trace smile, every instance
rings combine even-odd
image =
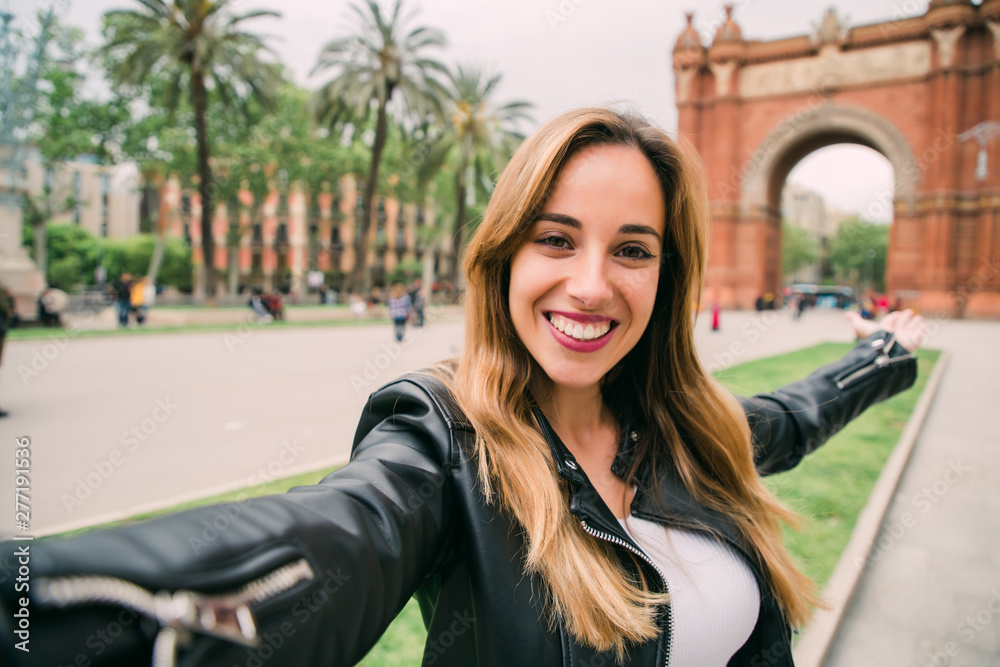
[[[602,338],[608,334],[616,323],[610,319],[601,319],[591,322],[581,322],[573,320],[553,312],[546,313],[546,315],[551,325],[557,330],[573,340],[583,342],[591,342]]]
[[[559,313],[550,311],[544,313],[550,328],[550,332],[554,338],[563,348],[576,353],[594,353],[604,348],[614,337],[618,322],[609,318],[605,317],[572,313]]]

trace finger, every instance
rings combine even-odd
[[[924,319],[921,315],[916,315],[909,323],[909,327],[914,331],[919,333],[922,340],[926,332],[926,323]]]
[[[901,316],[900,311],[896,311],[883,317],[879,323],[879,327],[888,331],[893,331],[897,326]]]

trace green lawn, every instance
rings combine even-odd
[[[793,508],[802,518],[800,530],[786,529],[785,536],[789,548],[805,572],[822,588],[848,541],[858,516],[901,433],[940,354],[934,350],[920,350],[918,379],[914,388],[870,409],[793,470],[766,478],[767,486]],[[806,376],[821,365],[834,361],[850,349],[852,345],[827,343],[780,356],[749,362],[720,372],[715,376],[734,393],[748,395],[768,391]],[[411,599],[377,644],[360,664],[364,667],[394,667],[419,664],[426,635],[417,603]],[[257,495],[282,492],[294,486],[315,483],[335,467],[192,502],[160,512],[134,517],[138,519],[200,505],[238,500]]]

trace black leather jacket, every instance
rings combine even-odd
[[[156,635],[165,655],[172,654],[171,640],[178,637],[177,665],[349,665],[361,660],[411,596],[416,594],[429,632],[422,664],[440,666],[613,666],[614,659],[581,646],[559,625],[551,628],[543,615],[540,583],[522,573],[522,535],[508,516],[485,504],[467,455],[474,436],[440,384],[425,375],[410,375],[373,393],[358,426],[351,462],[317,484],[280,495],[197,509],[122,528],[31,545],[31,654],[13,650],[12,627],[0,628],[8,664],[53,665],[148,665]],[[765,475],[789,469],[867,407],[913,385],[916,360],[882,331],[865,340],[839,361],[772,393],[741,400],[753,430],[758,468]],[[695,504],[677,480],[667,480],[661,491],[667,513],[640,491],[631,507],[632,513],[667,525],[677,517],[695,518],[723,536],[752,565],[761,587],[761,606],[755,630],[729,665],[791,665],[790,630],[747,548],[726,519]],[[600,499],[568,451],[542,421],[559,472],[571,485],[570,509],[590,534],[615,544],[625,562],[637,566],[627,553],[638,551]],[[628,665],[668,665],[670,611],[663,609],[660,639],[630,648]],[[1,624],[10,623],[16,602],[9,582],[3,586]],[[21,544],[4,543],[4,557]],[[650,564],[649,581],[661,580]]]

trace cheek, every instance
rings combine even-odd
[[[536,295],[534,293],[533,285],[536,281],[529,279],[532,274],[529,258],[525,256],[524,252],[518,252],[514,257],[511,262],[508,298],[509,309],[514,326],[521,334],[521,329],[526,323],[526,319],[530,315]]]
[[[622,284],[622,293],[628,304],[632,316],[636,322],[645,326],[651,315],[656,299],[659,270],[655,267],[647,270],[631,271]]]

